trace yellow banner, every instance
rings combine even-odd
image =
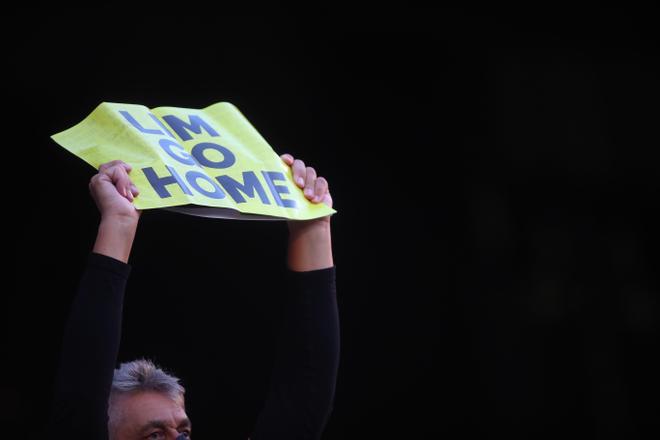
[[[282,219],[305,220],[331,215],[336,211],[323,204],[313,204],[304,197],[302,190],[295,185],[290,169],[235,106],[227,102],[220,102],[201,110],[171,107],[161,107],[150,110],[143,105],[111,103],[106,102],[99,105],[88,117],[73,127],[52,136],[56,142],[94,167],[113,160],[122,160],[132,166],[131,179],[141,192],[134,202],[137,209],[167,208],[190,214],[212,217],[250,219]]]

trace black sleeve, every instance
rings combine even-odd
[[[61,356],[55,384],[55,393],[51,417],[48,427],[48,438],[99,439],[107,439],[107,417],[108,399],[120,343],[122,312],[125,287],[130,271],[130,266],[107,256],[91,253],[88,259],[87,267],[81,279],[65,330]]]
[[[335,267],[327,269],[307,272],[290,272],[289,277],[291,289],[284,314],[278,349],[271,380],[270,390],[263,409],[258,418],[251,440],[282,439],[319,439],[332,409],[339,359],[339,322],[336,296]]]

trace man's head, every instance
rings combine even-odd
[[[108,413],[109,417],[108,428],[110,440],[135,440],[146,439],[165,440],[174,439],[182,433],[190,434],[190,422],[185,414],[184,397],[185,389],[179,384],[179,379],[168,374],[147,360],[138,360],[122,364],[115,371],[110,396]]]

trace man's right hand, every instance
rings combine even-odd
[[[121,161],[117,160],[100,165],[98,174],[94,175],[89,184],[90,193],[95,201],[101,215],[101,220],[93,252],[111,257],[127,263],[129,258],[140,215],[140,211],[136,209],[132,202],[139,192],[128,176],[131,170],[131,166]]]
[[[140,213],[132,203],[134,199],[139,193],[138,189],[131,181],[128,175],[131,170],[131,166],[122,161],[116,160],[101,165],[97,174],[92,177],[89,184],[90,192],[100,212],[103,219],[113,218],[122,219],[121,218],[139,220]]]

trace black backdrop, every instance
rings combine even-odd
[[[8,16],[3,31],[9,103],[5,121],[4,213],[11,288],[5,296],[3,363],[8,372],[0,382],[3,426],[34,437],[47,412],[48,397],[67,310],[95,234],[97,214],[86,187],[93,170],[50,140],[49,136],[80,121],[102,101],[200,108],[222,100],[235,103],[278,152],[290,152],[314,165],[329,180],[338,212],[333,222],[342,330],[342,357],[334,412],[324,439],[393,437],[512,438],[634,438],[658,429],[658,276],[657,45],[651,12],[626,9],[589,11],[445,10],[315,11],[304,17],[262,13],[227,15],[200,7],[168,15],[113,9],[54,12],[27,10]],[[181,376],[188,390],[188,409],[198,438],[246,438],[266,390],[284,261],[286,231],[285,224],[208,220],[164,212],[148,212],[143,216],[131,261],[133,268],[126,304],[121,360],[147,355]]]

